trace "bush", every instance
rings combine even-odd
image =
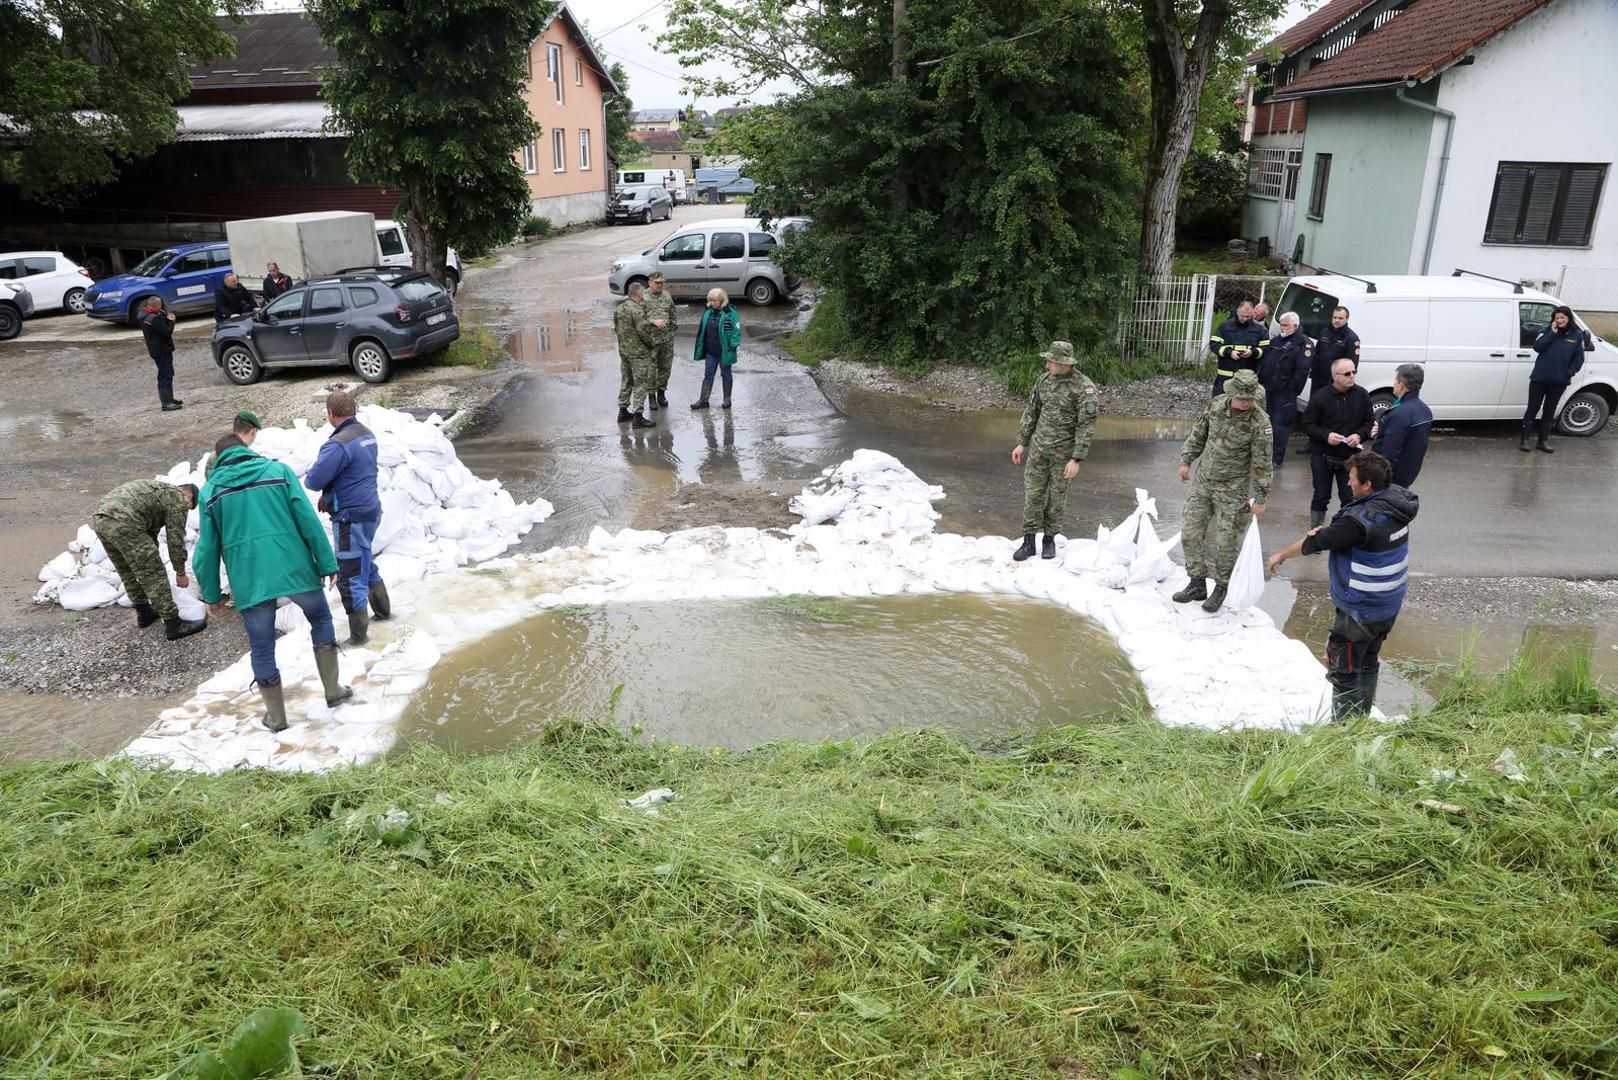
[[[519,234],[522,239],[527,240],[539,239],[548,236],[553,230],[552,222],[548,218],[529,214],[525,219],[520,227]]]

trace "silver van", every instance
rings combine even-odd
[[[772,256],[785,233],[804,224],[802,219],[772,222],[767,230],[756,220],[738,218],[702,221],[680,229],[658,245],[643,252],[616,258],[609,274],[609,290],[615,295],[624,296],[632,282],[646,283],[653,271],[662,271],[666,289],[678,300],[703,300],[710,289],[720,287],[734,298],[743,297],[754,305],[767,306],[793,291],[798,284]]]

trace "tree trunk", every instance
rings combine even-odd
[[[411,235],[412,264],[415,269],[425,271],[441,283],[446,283],[447,246],[441,231],[432,226],[426,210],[427,201],[425,189],[420,181],[410,184],[406,216],[406,225]]]

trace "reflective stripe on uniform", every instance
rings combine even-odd
[[[1350,577],[1349,582],[1351,588],[1367,593],[1391,592],[1403,588],[1406,582],[1406,576],[1401,574],[1398,578],[1386,581],[1369,581]]]
[[[1397,563],[1382,567],[1371,566],[1355,561],[1351,561],[1350,566],[1351,573],[1370,575],[1380,577],[1385,577],[1397,574],[1402,574],[1408,567],[1408,558]]]

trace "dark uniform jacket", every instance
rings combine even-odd
[[[1273,415],[1283,412],[1295,404],[1297,397],[1301,395],[1312,370],[1313,343],[1300,329],[1289,335],[1279,335],[1271,338],[1258,367],[1259,379],[1266,392],[1269,412]]]
[[[323,492],[320,506],[338,520],[357,522],[378,521],[381,515],[378,491],[378,450],[376,436],[366,427],[352,417],[344,420],[321,447],[315,462],[304,476],[304,486],[311,490]]]
[[[173,325],[166,311],[160,309],[143,313],[139,320],[145,342],[150,356],[155,360],[170,356],[174,353]]]
[[[250,314],[255,310],[256,304],[252,293],[239,283],[233,288],[222,284],[214,291],[216,322],[221,324],[230,321],[233,317]]]
[[[1415,392],[1407,392],[1380,418],[1377,437],[1371,449],[1389,460],[1394,484],[1406,488],[1410,487],[1419,473],[1428,445],[1433,413]]]
[[[1335,607],[1364,624],[1389,623],[1398,615],[1407,588],[1410,524],[1419,512],[1419,498],[1397,484],[1354,500],[1341,508],[1329,526],[1304,538],[1300,551],[1306,555],[1330,551],[1330,594]]]
[[[291,278],[283,272],[273,276],[267,275],[264,280],[262,294],[266,303],[273,300],[291,288],[293,283]]]
[[[1341,443],[1332,446],[1327,437],[1332,431],[1344,436],[1359,434],[1363,446],[1368,443],[1374,418],[1368,394],[1362,387],[1354,386],[1341,393],[1332,385],[1312,395],[1299,423],[1310,439],[1309,452],[1323,454],[1330,459],[1343,460],[1358,452],[1357,448]]]
[[[1245,368],[1257,370],[1269,338],[1268,328],[1259,320],[1251,318],[1244,323],[1233,315],[1220,324],[1210,341],[1209,348],[1217,358],[1217,367],[1220,374],[1228,377],[1236,371]],[[1231,354],[1238,348],[1250,348],[1253,354],[1245,359],[1237,359]]]
[[[1567,386],[1583,367],[1585,351],[1594,351],[1594,345],[1588,333],[1570,324],[1561,331],[1545,330],[1532,345],[1538,355],[1529,380]]]
[[[1347,324],[1339,331],[1328,324],[1321,332],[1315,342],[1311,373],[1311,395],[1331,385],[1331,369],[1336,360],[1346,358],[1351,360],[1357,370],[1360,359],[1361,342],[1357,334]]]

